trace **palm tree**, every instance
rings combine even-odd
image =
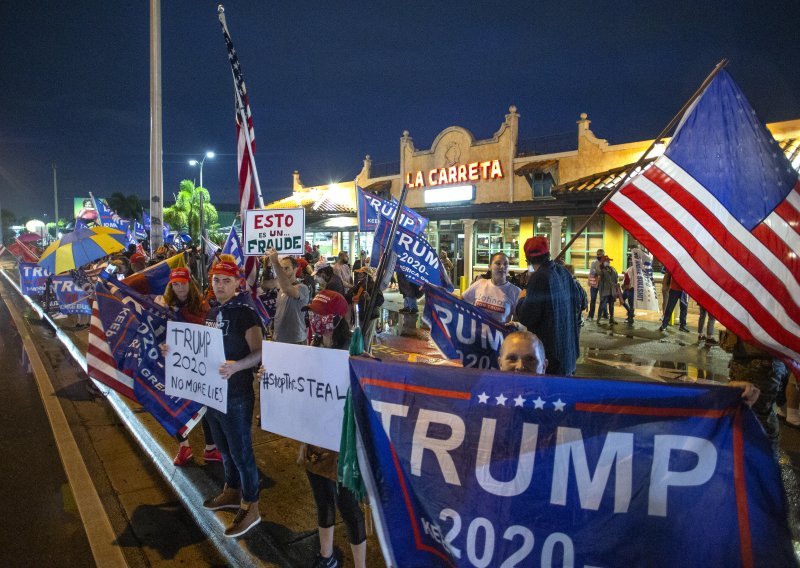
[[[134,195],[125,195],[119,192],[113,192],[110,197],[106,199],[108,206],[124,219],[135,220],[140,220],[143,207],[140,198]]]
[[[200,230],[200,202],[202,194],[203,206],[204,224],[207,229],[213,227],[217,224],[218,214],[215,207],[211,204],[210,195],[206,188],[196,186],[192,180],[183,180],[179,186],[179,191],[175,198],[175,204],[164,209],[163,214],[164,221],[175,229],[186,228],[194,241],[199,240]]]

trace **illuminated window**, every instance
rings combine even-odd
[[[592,261],[596,256],[596,251],[603,248],[604,216],[598,214],[571,247],[568,252],[568,257],[567,262],[571,264],[575,269],[588,269]],[[575,231],[581,227],[588,217],[585,216],[569,217],[567,224],[569,228],[567,238],[571,239]]]

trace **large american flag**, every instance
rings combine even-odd
[[[686,112],[664,154],[612,197],[604,209],[663,262],[686,292],[740,338],[796,365],[800,358],[800,188],[799,176],[728,73],[721,71]]]
[[[263,207],[260,197],[260,190],[257,186],[257,176],[252,167],[254,160],[253,156],[256,148],[252,118],[247,91],[244,81],[240,63],[227,28],[224,12],[220,6],[219,13],[219,18],[232,70],[236,94],[235,99],[235,114],[237,141],[237,160],[240,195],[240,219],[244,222],[247,210],[256,208],[256,196],[259,196],[258,205]],[[245,261],[244,270],[246,280],[251,289],[255,291],[257,270],[257,257],[247,257]],[[249,133],[250,144],[248,148],[246,133]]]

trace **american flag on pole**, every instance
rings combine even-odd
[[[235,114],[237,141],[237,159],[240,196],[240,218],[244,221],[247,209],[254,209],[256,205],[256,199],[258,195],[258,206],[263,207],[255,164],[254,156],[256,148],[252,118],[247,91],[244,81],[240,63],[227,28],[223,8],[219,6],[219,17],[232,71],[235,90]],[[257,261],[256,257],[247,257],[244,264],[244,272],[248,285],[254,291],[256,285]]]
[[[664,154],[610,198],[604,210],[660,259],[687,293],[740,338],[797,365],[800,360],[800,187],[797,173],[728,73],[722,70],[686,112]]]

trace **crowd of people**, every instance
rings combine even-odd
[[[224,535],[237,538],[260,523],[259,477],[251,438],[255,405],[254,378],[260,375],[262,340],[344,350],[350,346],[351,328],[360,323],[367,346],[371,341],[377,314],[363,322],[370,293],[376,293],[379,307],[384,297],[375,285],[374,273],[364,252],[352,266],[347,252],[340,252],[333,264],[320,255],[318,247],[308,246],[303,256],[281,256],[273,248],[261,259],[257,295],[269,316],[269,325],[264,327],[236,260],[230,255],[216,254],[208,271],[209,289],[204,293],[188,267],[172,268],[166,290],[154,300],[178,315],[182,320],[222,329],[226,361],[218,371],[229,381],[227,413],[208,408],[202,422],[205,462],[222,461],[225,482],[219,493],[203,502],[205,509],[237,511]],[[516,329],[502,343],[497,358],[500,371],[569,377],[575,374],[579,350],[579,335],[586,319],[616,325],[615,304],[619,302],[631,324],[634,320],[634,275],[631,267],[620,277],[601,248],[589,268],[589,295],[575,278],[573,268],[551,258],[548,238],[539,235],[526,241],[523,248],[529,271],[519,276],[509,275],[509,257],[501,251],[491,255],[487,272],[476,279],[462,294],[462,299],[480,309],[487,317]],[[364,514],[355,496],[337,481],[337,453],[303,443],[299,453],[316,507],[320,549],[314,566],[331,568],[339,565],[332,548],[337,509],[343,518],[356,567],[365,567],[366,541]],[[778,433],[773,403],[786,385],[787,373],[780,363],[729,335],[727,345],[733,354],[731,370],[732,385],[742,389],[742,400],[753,407],[774,440]],[[119,278],[127,277],[177,253],[175,248],[163,247],[150,257],[133,247],[104,261]],[[679,329],[686,332],[686,295],[668,274],[664,283],[665,303],[660,331],[669,326],[675,306],[680,306]],[[404,301],[401,313],[416,314],[422,289],[397,270],[395,277]],[[714,318],[702,309],[697,338],[709,345],[716,343]],[[793,383],[785,413],[789,422],[800,424],[800,397]],[[187,437],[179,437],[175,466],[185,466],[195,457]],[[75,278],[91,281],[99,265],[76,271]],[[448,273],[454,267],[444,250],[439,257]]]

